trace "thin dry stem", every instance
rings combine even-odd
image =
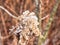
[[[17,19],[17,17],[12,14],[6,9],[2,6],[0,6],[0,10],[1,9],[8,13],[9,15],[10,16]]]
[[[7,28],[6,27],[4,18],[2,13],[1,12],[1,17],[4,28],[5,33],[7,36]]]

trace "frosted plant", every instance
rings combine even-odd
[[[27,41],[30,39],[28,38],[34,34],[36,35],[34,36],[39,36],[39,32],[40,34],[38,26],[39,25],[38,20],[38,19],[35,14],[34,12],[29,12],[28,10],[24,12],[23,13],[23,14],[17,18],[20,20],[20,21],[18,25],[19,26],[16,26],[9,30],[11,30],[11,31],[15,29],[13,28],[17,29],[14,31],[14,35],[15,34],[19,33],[20,34],[20,38],[19,43],[21,45],[27,45]],[[25,39],[25,40],[24,41],[24,39]]]
[[[40,34],[38,26],[39,24],[38,19],[34,12],[31,12],[28,10],[24,12],[23,13],[23,14],[17,17],[12,14],[6,9],[2,6],[0,6],[0,10],[1,9],[8,13],[9,15],[10,16],[17,19],[18,21],[19,19],[19,24],[18,22],[17,26],[12,26],[12,29],[8,29],[10,30],[10,35],[12,33],[16,35],[18,32],[20,35],[19,39],[20,37],[19,41],[19,45],[27,45],[29,41],[29,38],[34,35],[33,34],[35,35],[33,36],[39,36]],[[48,17],[48,15],[45,17],[41,18],[41,20],[43,20]],[[9,36],[8,35],[8,37],[9,37]],[[0,38],[1,38],[1,37],[0,36]]]

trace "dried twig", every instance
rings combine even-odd
[[[10,15],[8,16],[10,16],[17,19],[17,17],[12,14],[6,9],[2,6],[0,6],[0,9],[2,9]]]
[[[5,3],[6,8],[8,9],[17,16],[19,15],[14,11],[16,10],[14,10],[7,5]]]
[[[48,15],[42,18],[41,17],[41,21],[44,20],[50,16]]]
[[[7,28],[6,27],[4,18],[2,12],[1,13],[1,17],[4,28],[5,33],[7,36]]]

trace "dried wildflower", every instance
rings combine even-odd
[[[18,17],[18,18],[20,21],[18,25],[18,26],[13,27],[11,30],[15,30],[13,33],[15,34],[19,33],[20,35],[19,39],[20,37],[19,44],[22,45],[27,45],[27,43],[30,37],[34,35],[32,34],[35,34],[35,36],[39,36],[39,32],[40,34],[38,26],[39,25],[37,16],[36,16],[34,12],[31,12],[31,14],[28,10],[22,13],[24,14]],[[14,28],[15,28],[16,29],[14,29]]]

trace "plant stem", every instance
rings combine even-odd
[[[60,0],[57,0],[57,1],[53,8],[52,12],[51,12],[49,21],[45,29],[46,31],[44,35],[43,34],[41,38],[41,33],[39,37],[38,45],[42,45],[45,41],[47,37],[48,33],[50,27],[52,22],[57,10],[58,6],[60,2]],[[41,19],[40,21],[41,17],[41,12],[42,14],[41,10],[41,6],[40,9],[40,16],[39,21],[40,19],[39,23],[40,23],[39,27],[40,25],[40,31],[41,29]]]

